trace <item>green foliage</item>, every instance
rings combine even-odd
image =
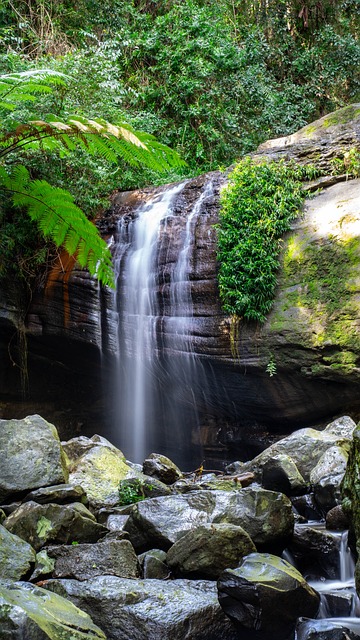
[[[275,360],[273,354],[272,355],[271,353],[270,358],[266,367],[266,373],[268,373],[270,377],[273,377],[277,372],[277,368]]]
[[[126,480],[120,481],[119,486],[118,492],[119,496],[119,505],[127,505],[135,503],[145,499],[144,486],[144,481],[137,479]]]
[[[229,183],[222,193],[220,217],[218,228],[218,260],[220,264],[218,277],[221,297],[225,313],[249,320],[264,322],[272,306],[277,280],[277,273],[283,234],[290,229],[290,223],[298,214],[304,198],[304,193],[301,188],[301,180],[305,170],[283,162],[255,164],[251,159],[247,158],[238,164],[229,177]]]
[[[359,27],[359,0],[334,1],[326,0],[257,1],[246,3],[235,0],[127,0],[80,0],[74,5],[66,0],[56,3],[46,0],[30,0],[33,8],[44,5],[58,34],[62,32],[68,43],[67,54],[47,56],[46,65],[71,75],[75,80],[52,108],[50,96],[42,95],[42,103],[66,120],[72,112],[102,117],[116,123],[124,119],[137,128],[152,134],[178,151],[188,164],[187,168],[177,167],[160,179],[167,182],[229,164],[254,148],[265,139],[290,133],[317,117],[360,97],[359,66],[360,62]],[[123,190],[159,183],[159,175],[150,168],[120,166],[118,173],[101,157],[92,181],[93,163],[91,157],[76,150],[71,163],[65,167],[51,157],[42,177],[61,187],[71,187],[77,204],[91,211],[97,201],[116,188]],[[9,10],[3,21],[19,34],[19,19]],[[20,41],[12,50],[23,51],[25,39]],[[28,66],[34,64],[22,56],[18,64]],[[29,0],[12,0],[15,6],[26,4]],[[80,173],[82,177],[80,186],[75,179]]]
[[[76,254],[76,258],[81,267],[87,267],[89,271],[105,284],[111,286],[113,282],[111,256],[106,244],[100,237],[95,226],[89,222],[84,214],[74,203],[71,194],[65,190],[54,187],[43,180],[31,180],[29,173],[23,165],[18,165],[10,172],[0,166],[0,189],[5,191],[12,196],[13,206],[26,210],[31,219],[37,223],[40,230],[45,238],[49,237],[57,246],[63,245],[71,256]]]
[[[334,175],[339,174],[346,173],[348,177],[356,178],[360,177],[360,152],[356,148],[352,148],[347,152],[345,152],[343,158],[334,158],[331,163],[333,170]]]
[[[181,166],[182,162],[175,152],[160,144],[150,134],[134,131],[128,124],[114,125],[102,119],[90,119],[77,115],[61,121],[57,116],[48,116],[47,120],[35,119],[25,122],[14,122],[11,128],[0,130],[0,189],[11,201],[13,207],[27,210],[30,217],[38,226],[44,237],[49,238],[58,246],[64,246],[70,255],[75,255],[81,267],[85,267],[103,283],[112,286],[113,276],[110,252],[107,245],[100,237],[95,227],[74,202],[74,198],[68,191],[51,185],[45,179],[33,179],[25,166],[18,161],[24,149],[42,154],[55,152],[64,157],[79,149],[88,154],[105,158],[107,162],[117,163],[119,157],[128,164],[136,166],[145,165],[156,171],[166,170],[173,166]],[[20,102],[33,102],[38,94],[51,92],[51,85],[47,79],[64,85],[64,76],[51,71],[44,70],[0,75],[0,108],[14,111]]]

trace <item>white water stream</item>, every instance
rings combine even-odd
[[[166,451],[167,433],[176,449],[176,432],[186,425],[188,430],[196,428],[197,414],[193,385],[198,384],[200,364],[192,351],[191,336],[193,309],[189,273],[196,223],[204,202],[212,195],[212,185],[209,181],[186,218],[173,210],[185,182],[160,192],[139,208],[131,219],[125,217],[119,223],[114,252],[117,282],[117,305],[119,322],[118,339],[118,373],[116,396],[117,431],[120,435],[120,445],[126,456],[133,461],[141,463],[151,451],[161,448],[162,453]],[[159,260],[161,253],[162,229],[176,217],[177,243],[177,254],[169,276],[171,281],[164,285],[158,284],[162,275]],[[170,308],[164,309],[161,286],[169,287]],[[181,401],[193,410],[185,416]],[[169,352],[177,356],[168,357]]]
[[[334,532],[327,530],[325,531],[338,540],[339,556],[339,574],[337,578],[332,580],[321,578],[317,580],[308,580],[309,584],[320,594],[321,600],[317,620],[304,620],[299,624],[295,640],[306,640],[310,631],[318,633],[335,628],[344,628],[349,629],[360,636],[360,602],[356,593],[354,576],[355,564],[351,551],[348,545],[348,532]],[[313,524],[317,527],[323,529],[325,525]],[[291,562],[291,556],[284,558]]]

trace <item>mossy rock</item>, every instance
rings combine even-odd
[[[93,623],[89,615],[80,610],[68,600],[60,596],[28,583],[21,582],[15,583],[0,580],[0,615],[1,631],[6,633],[6,638],[18,638],[23,632],[34,640],[57,640],[106,640],[105,635],[98,626]]]

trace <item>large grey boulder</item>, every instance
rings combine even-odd
[[[131,543],[127,540],[108,540],[95,544],[64,545],[47,548],[48,557],[55,559],[55,565],[52,574],[54,578],[74,578],[78,580],[87,580],[94,577],[102,575],[113,575],[124,578],[135,578],[139,577],[139,565],[137,557]]]
[[[38,415],[33,415],[20,420],[0,420],[0,456],[1,460],[0,473],[0,501],[8,500],[11,495],[50,485],[54,485],[67,482],[68,476],[65,459],[56,428]]]
[[[82,503],[76,503],[69,505],[60,505],[54,504],[42,505],[32,502],[26,502],[17,509],[4,521],[3,526],[11,532],[28,542],[37,552],[45,545],[52,543],[63,544],[69,544],[74,541],[79,542],[94,542],[107,533],[106,527],[97,523],[90,511]]]
[[[167,554],[167,564],[175,574],[185,577],[197,576],[209,579],[217,579],[222,571],[226,568],[233,568],[238,566],[242,558],[257,550],[250,537],[242,527],[225,523],[222,524],[206,524],[190,531],[180,538],[169,550]]]
[[[325,514],[331,509],[341,503],[341,491],[340,486],[346,470],[350,445],[350,442],[345,442],[342,446],[336,445],[329,448],[322,456],[310,474],[310,481],[313,487],[315,499],[321,511]]]
[[[190,530],[209,523],[228,523],[243,527],[258,548],[284,547],[293,530],[294,519],[291,504],[288,498],[282,494],[258,488],[249,487],[238,491],[197,491],[182,495],[166,496],[147,500],[134,505],[125,527],[135,548],[140,551],[156,547],[167,549]]]
[[[51,580],[47,582],[46,587],[70,600],[77,606],[90,613],[93,619],[104,631],[108,640],[172,640],[234,640],[238,640],[238,636],[231,623],[223,613],[218,603],[215,583],[203,581],[175,580],[171,581],[155,580],[128,580],[110,576],[102,576],[86,582],[80,582],[73,580]]]
[[[101,629],[93,623],[89,615],[78,609],[68,600],[54,593],[50,593],[41,588],[25,582],[12,582],[0,580],[0,640],[53,640],[106,640],[105,636]]]
[[[35,561],[36,555],[34,549],[26,542],[22,539],[8,531],[7,529],[0,525],[0,578],[7,579],[19,580],[25,576],[29,571],[32,565]]]
[[[301,475],[293,459],[287,455],[283,454],[279,454],[266,461],[262,468],[262,486],[266,489],[281,492],[288,496],[305,494],[309,486]]]
[[[219,601],[226,614],[239,626],[239,630],[255,632],[258,640],[286,639],[294,629],[296,621],[299,616],[312,617],[316,615],[320,602],[320,596],[307,583],[301,575],[292,565],[276,556],[265,554],[254,553],[244,558],[239,568],[225,570],[219,578],[218,583]]]
[[[322,431],[311,428],[306,428],[295,431],[290,435],[280,440],[269,447],[249,462],[245,463],[241,466],[241,471],[253,471],[261,481],[263,467],[268,464],[275,457],[281,455],[285,455],[291,458],[302,476],[306,482],[310,482],[310,475],[322,456],[333,446],[341,446],[346,452],[346,443],[348,447],[352,439],[354,430],[356,426],[355,422],[347,415],[332,422]]]

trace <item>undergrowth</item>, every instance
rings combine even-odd
[[[277,282],[277,273],[283,234],[290,229],[290,224],[298,215],[306,194],[302,189],[302,180],[316,177],[317,171],[313,166],[300,167],[291,163],[275,162],[254,163],[250,158],[244,158],[236,167],[230,175],[227,187],[223,190],[221,201],[220,220],[218,226],[218,260],[220,265],[218,277],[220,293],[224,310],[227,314],[250,321],[264,322],[272,306]]]

